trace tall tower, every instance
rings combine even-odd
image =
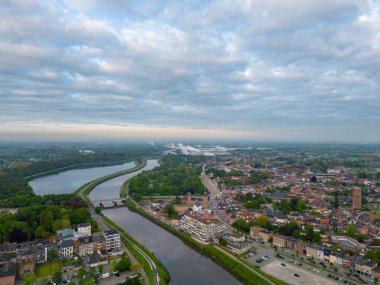
[[[352,191],[352,203],[353,209],[361,209],[361,203],[362,197],[361,188],[357,187],[354,187]]]

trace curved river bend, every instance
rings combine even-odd
[[[118,208],[116,209],[104,210],[103,213],[155,254],[168,270],[171,276],[172,280],[169,284],[180,285],[236,285],[241,284],[233,276],[211,261],[187,246],[179,239],[141,216],[130,211],[126,208]],[[126,180],[134,176],[143,171],[152,169],[158,165],[157,160],[148,160],[147,165],[142,169],[113,179],[99,185],[90,193],[90,199],[97,200],[119,197],[119,190],[122,183]],[[92,174],[85,177],[81,176],[83,170],[71,170],[66,172],[65,179],[59,179],[60,189],[67,189],[67,191],[62,193],[70,193],[74,191],[72,184],[77,185],[76,180],[80,176],[82,181],[87,180],[76,187],[77,188],[89,181],[110,173],[103,173],[95,177]],[[31,180],[31,184],[37,194],[56,194],[56,188],[48,188],[45,186],[54,183],[54,178],[58,175],[52,175],[36,179],[39,183],[33,183],[35,180]],[[89,174],[92,168],[86,169]],[[119,169],[112,172],[120,171],[124,169]],[[99,170],[93,170],[98,173]]]

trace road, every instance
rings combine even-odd
[[[200,178],[203,184],[210,193],[214,197],[221,193],[221,192],[217,187],[211,180],[209,176],[205,173],[205,169],[206,165],[203,165],[202,172],[200,176]]]

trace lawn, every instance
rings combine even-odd
[[[53,274],[53,263],[47,263],[45,264],[37,265],[35,272],[37,276],[37,278],[47,277],[48,276],[52,276]],[[61,272],[62,268],[62,262],[60,261],[56,261],[58,262],[54,262],[54,271],[57,272]]]

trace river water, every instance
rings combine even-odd
[[[128,162],[123,164],[103,167],[98,167],[83,169],[76,169],[60,172],[61,173],[41,177],[31,180],[29,183],[37,195],[56,194],[64,194],[73,192],[86,183],[100,177],[113,173],[131,168],[135,166],[134,162]]]
[[[143,171],[151,170],[159,165],[157,160],[148,160],[146,166],[140,170],[129,173],[115,178],[107,181],[101,184],[96,187],[91,191],[89,196],[90,200],[101,200],[105,199],[118,198],[120,197],[119,193],[120,187],[125,181],[135,176]]]
[[[155,254],[168,270],[171,276],[172,280],[170,284],[177,285],[236,285],[241,284],[230,274],[207,258],[186,246],[182,241],[141,216],[130,211],[126,208],[119,208],[115,209],[104,210],[103,213]],[[36,194],[47,194],[70,193],[89,181],[108,174],[133,167],[133,163],[118,166],[95,168],[71,170],[55,175],[47,176],[35,179],[30,182]],[[119,197],[119,190],[122,183],[126,180],[134,176],[143,171],[152,169],[158,165],[157,160],[148,160],[146,166],[142,169],[107,181],[97,186],[90,194],[90,200],[99,200]]]
[[[241,284],[230,274],[207,258],[186,246],[181,240],[139,215],[130,211],[126,208],[119,208],[102,211],[106,216],[112,220],[147,248],[154,253],[168,270],[172,279],[170,284],[181,285],[234,285]]]

